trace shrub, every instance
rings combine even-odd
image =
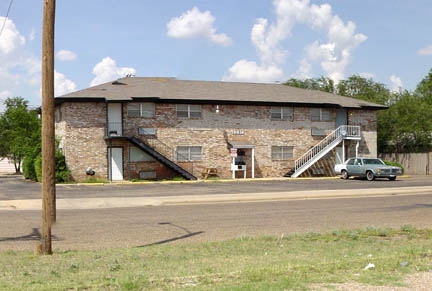
[[[32,154],[28,154],[24,160],[23,167],[23,174],[25,178],[40,182],[42,181],[42,159],[40,151],[36,151]],[[65,157],[59,148],[57,146],[55,156],[55,177],[56,183],[68,182],[70,179],[70,172],[67,167]]]
[[[397,162],[390,161],[384,160],[383,162],[387,165],[392,166],[396,166],[402,168],[402,173],[404,172],[404,168],[403,168],[402,164],[401,164]]]
[[[70,172],[67,167],[65,157],[61,151],[57,149],[56,152],[56,158],[55,156],[56,164],[56,183],[67,182],[69,181],[70,177]]]
[[[35,159],[34,162],[34,167],[36,175],[36,181],[41,182],[42,180],[42,158],[40,153]]]

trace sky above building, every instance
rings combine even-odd
[[[240,0],[130,0],[126,1],[102,0],[59,0],[56,7],[55,42],[55,92],[56,96],[120,78],[127,75],[165,77],[175,77],[179,79],[276,83],[285,81],[291,78],[305,78],[327,76],[337,81],[357,74],[385,84],[392,90],[404,89],[413,90],[432,68],[432,2],[428,0]],[[29,100],[30,105],[37,106],[41,104],[41,53],[43,0],[0,0],[0,105],[5,98],[19,96]]]

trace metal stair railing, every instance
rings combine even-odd
[[[172,161],[176,161],[180,166],[193,175],[193,162],[189,161],[188,157],[184,156],[177,152],[177,151],[158,139],[150,138],[149,138],[144,141],[145,142],[157,151]],[[180,157],[180,162],[179,160]]]
[[[325,155],[326,154],[340,143],[344,139],[352,138],[359,139],[360,137],[360,126],[356,126],[342,125],[328,135],[316,145],[309,150],[299,158],[295,162],[294,174],[290,177],[297,177]]]

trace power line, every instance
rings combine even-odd
[[[9,14],[10,11],[14,0],[11,0],[7,11],[6,16],[3,23],[2,27],[0,31],[0,38],[2,34],[5,27],[6,22],[8,18]]]

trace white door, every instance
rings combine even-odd
[[[335,164],[340,164],[346,161],[343,159],[347,159],[345,157],[344,148],[342,147],[336,147],[335,149],[336,155],[335,160]]]
[[[121,148],[109,148],[109,157],[110,167],[109,171],[110,175],[110,180],[113,181],[122,181],[123,179],[123,149]]]
[[[122,108],[121,103],[108,103],[108,135],[113,135],[122,136]]]

